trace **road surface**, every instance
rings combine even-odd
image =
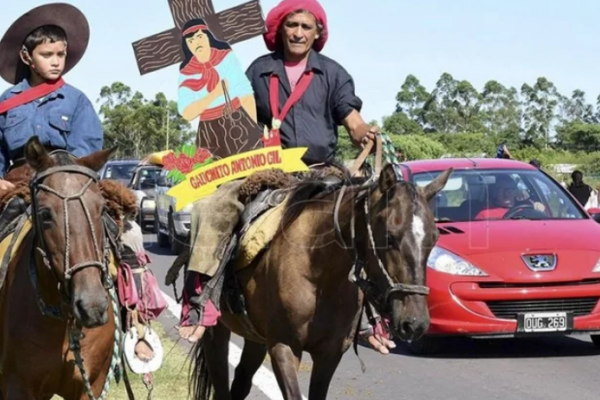
[[[334,377],[329,393],[328,399],[469,400],[493,399],[538,400],[560,399],[597,400],[600,396],[600,350],[593,345],[587,336],[578,336],[524,340],[506,339],[490,341],[474,340],[448,340],[435,356],[414,357],[400,344],[393,354],[383,356],[359,345],[359,354],[366,366],[366,373],[362,373],[358,359],[351,348],[345,355]],[[179,316],[179,306],[172,301],[173,288],[164,286],[164,275],[174,259],[167,250],[157,247],[154,235],[146,234],[145,239],[146,248],[152,260],[151,266],[164,292],[169,296],[170,310],[161,315],[160,321],[173,338],[177,338],[174,328]],[[265,363],[255,378],[255,385],[249,399],[282,399],[269,363]],[[309,354],[305,354],[301,367],[300,376],[303,393],[307,397],[311,363]],[[242,342],[239,337],[234,336],[230,348],[230,364],[236,362]]]

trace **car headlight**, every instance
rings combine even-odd
[[[596,264],[592,271],[593,272],[600,272],[600,259],[599,259]]]
[[[475,276],[487,276],[487,274],[481,270],[477,268],[467,261],[456,255],[435,245],[431,252],[427,262],[428,267],[436,271],[454,275]]]
[[[154,199],[145,199],[142,201],[141,208],[144,209],[155,209],[156,207],[156,203]]]

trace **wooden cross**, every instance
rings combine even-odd
[[[175,27],[132,43],[140,74],[143,75],[182,62],[183,58],[181,31],[182,27],[190,20],[196,18],[203,18],[215,36],[231,45],[263,34],[265,29],[265,23],[260,5],[258,0],[252,0],[235,7],[216,13],[211,0],[167,0],[175,23]]]

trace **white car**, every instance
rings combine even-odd
[[[157,180],[162,170],[160,167],[153,165],[145,165],[141,164],[136,167],[134,171],[128,186],[132,191],[136,197],[139,211],[137,221],[142,230],[146,230],[148,226],[155,224],[155,212],[156,206],[155,197]]]
[[[172,253],[176,255],[180,254],[185,248],[188,243],[190,233],[192,204],[188,205],[178,212],[175,211],[176,198],[166,194],[173,185],[171,179],[166,178],[168,171],[162,169],[160,175],[157,180],[156,191],[156,198],[155,231],[157,235],[157,242],[160,247],[170,247]]]

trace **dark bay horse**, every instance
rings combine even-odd
[[[49,400],[56,394],[68,400],[93,399],[105,395],[119,355],[116,337],[119,331],[113,315],[119,314],[108,266],[105,230],[102,217],[106,205],[98,184],[96,172],[103,166],[115,149],[103,150],[78,159],[62,151],[48,153],[35,136],[28,141],[25,150],[26,166],[32,168],[35,174],[31,183],[32,221],[31,230],[25,237],[8,267],[6,278],[0,292],[0,399]]]
[[[303,352],[309,352],[313,361],[309,392],[309,400],[326,399],[331,380],[343,355],[352,344],[361,313],[365,296],[381,315],[391,321],[390,328],[395,336],[403,340],[418,339],[429,327],[429,317],[426,299],[426,261],[439,235],[428,203],[445,185],[452,170],[445,171],[425,187],[417,187],[412,183],[399,180],[392,165],[385,165],[377,181],[360,184],[346,184],[332,188],[321,181],[301,182],[288,199],[278,233],[263,254],[249,267],[237,273],[245,298],[248,315],[254,330],[248,329],[239,316],[222,307],[222,316],[218,325],[208,329],[203,338],[195,346],[190,389],[196,400],[209,399],[214,390],[214,400],[237,400],[246,398],[252,388],[252,379],[268,352],[280,388],[286,400],[302,400],[297,374]],[[228,371],[228,343],[232,332],[245,338],[243,352],[230,389]]]

